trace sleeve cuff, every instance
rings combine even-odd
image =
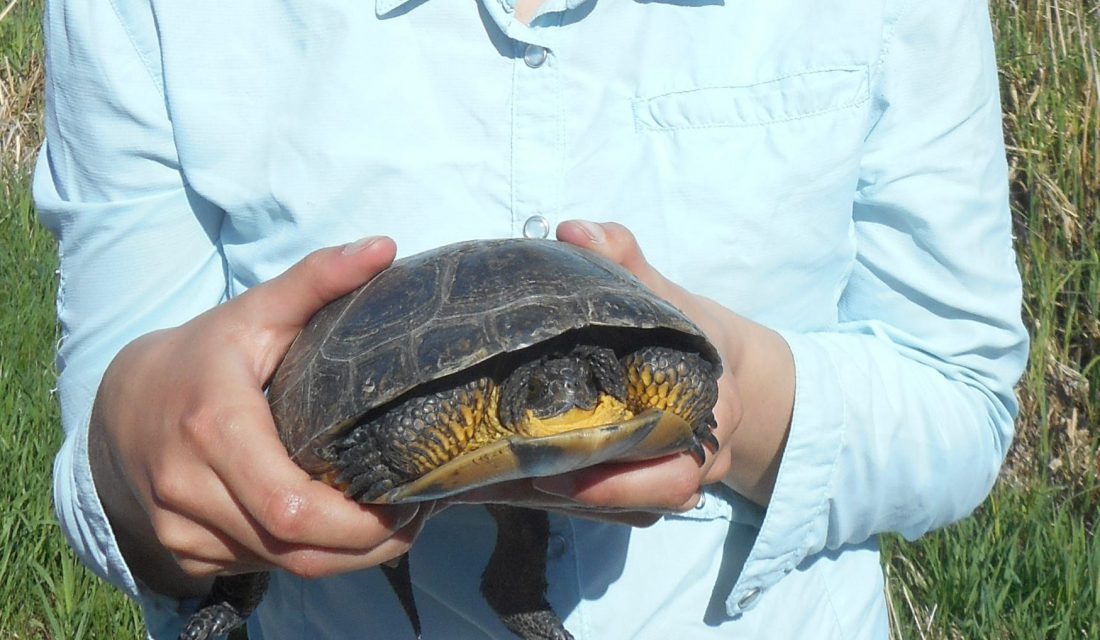
[[[76,554],[96,575],[117,587],[140,605],[149,638],[173,639],[177,637],[185,619],[197,606],[197,600],[177,600],[149,590],[136,580],[125,562],[95,488],[88,455],[88,429],[86,424],[69,434],[54,461],[54,492],[55,508],[63,531]]]
[[[791,427],[782,457],[774,490],[759,533],[738,580],[726,601],[727,613],[735,618],[759,601],[759,596],[797,566],[807,556],[823,548],[826,537],[834,471],[845,436],[845,409],[836,368],[826,350],[807,335],[780,331],[780,335],[786,340],[794,357],[796,385]]]

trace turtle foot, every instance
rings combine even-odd
[[[543,610],[505,615],[501,615],[501,620],[511,631],[524,640],[573,640],[573,636],[564,627],[556,614],[549,610]]]
[[[203,600],[198,609],[187,621],[177,640],[211,640],[226,634],[244,623],[263,597],[271,575],[263,572],[216,577],[211,593]]]
[[[190,618],[179,636],[179,640],[211,640],[225,634],[244,623],[245,617],[233,607],[225,603],[219,603],[201,609]]]

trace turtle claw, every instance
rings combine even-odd
[[[688,450],[690,454],[694,457],[699,465],[701,465],[705,462],[706,452],[702,444],[699,440],[695,440],[690,446]]]
[[[712,432],[708,430],[701,436],[702,444],[706,445],[710,448],[715,451],[719,450],[720,444],[717,438]]]

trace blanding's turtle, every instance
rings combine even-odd
[[[715,448],[713,409],[721,366],[719,354],[695,325],[624,270],[588,252],[554,241],[515,239],[458,243],[399,260],[364,286],[320,310],[294,342],[270,383],[268,397],[280,436],[292,458],[309,473],[363,503],[394,503],[437,499],[499,481],[556,474],[611,460],[646,459],[687,449],[702,461],[704,444]],[[481,592],[508,628],[523,638],[571,639],[545,599],[545,557],[549,526],[545,512],[504,505],[489,505],[498,529],[496,546],[481,580]],[[266,573],[220,578],[180,638],[194,640],[224,633],[244,620],[262,597]],[[393,566],[382,566],[420,637],[406,556]]]

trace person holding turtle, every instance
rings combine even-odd
[[[57,2],[47,3],[46,138],[34,182],[41,219],[59,238],[59,394],[66,437],[55,464],[55,501],[63,530],[82,561],[139,602],[152,638],[175,638],[220,576],[271,571],[267,594],[248,622],[250,638],[409,637],[405,614],[376,567],[408,553],[424,638],[511,638],[477,588],[495,534],[485,502],[549,509],[546,598],[574,638],[885,638],[888,626],[876,535],[893,531],[912,539],[965,516],[987,496],[1011,440],[1016,404],[1011,392],[1026,359],[990,24],[984,2],[881,0],[819,6],[792,2],[669,2],[380,0],[359,3]],[[319,308],[373,278],[395,258],[461,240],[549,236],[619,264],[693,321],[721,355],[713,447],[637,462],[608,463],[546,478],[514,480],[433,502],[361,506],[296,466],[276,434],[264,388],[294,338]]]

